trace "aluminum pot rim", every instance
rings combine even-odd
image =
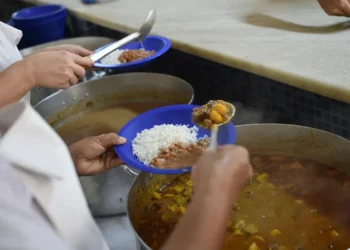
[[[350,144],[350,140],[347,139],[333,133],[316,128],[300,125],[289,124],[277,123],[254,123],[250,124],[245,124],[237,125],[236,128],[246,127],[249,126],[249,127],[256,126],[286,126],[298,128],[303,129],[308,129],[317,132],[323,133],[328,135],[333,136],[338,139],[349,142]],[[141,243],[144,248],[148,250],[152,250],[143,240],[140,236],[136,231],[132,222],[130,215],[130,206],[129,201],[131,193],[131,191],[134,186],[136,181],[144,174],[149,174],[145,172],[140,172],[138,176],[134,179],[128,192],[127,199],[127,211],[128,221],[131,226],[133,232],[136,239]]]
[[[193,102],[195,95],[194,89],[190,83],[183,79],[173,75],[167,74],[158,73],[144,72],[134,72],[132,73],[126,73],[111,75],[85,82],[77,84],[66,89],[59,90],[46,97],[39,102],[34,105],[33,107],[35,110],[38,106],[52,98],[64,91],[70,89],[78,88],[87,84],[93,84],[93,83],[98,81],[102,81],[106,79],[113,78],[120,76],[137,75],[145,75],[143,74],[150,75],[155,75],[171,77],[184,83],[187,84],[190,89],[192,93],[192,95],[188,103],[189,105]]]

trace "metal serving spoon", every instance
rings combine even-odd
[[[95,63],[97,62],[112,52],[121,47],[133,41],[141,41],[148,35],[152,28],[156,20],[156,12],[155,10],[151,10],[148,15],[141,27],[137,32],[133,33],[126,37],[120,40],[115,42],[103,49],[99,51],[95,52],[91,55],[88,57]]]
[[[215,150],[215,149],[217,146],[217,135],[219,127],[220,126],[221,126],[227,123],[221,123],[219,124],[215,124],[211,126],[211,132],[209,146],[208,145],[208,150]],[[229,107],[231,112],[230,117],[228,120],[229,121],[234,117],[236,110],[235,106],[233,104],[226,102],[225,102]]]

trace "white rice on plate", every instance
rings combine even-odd
[[[184,125],[162,124],[164,125],[157,125],[150,129],[146,129],[137,134],[137,136],[133,139],[132,144],[132,149],[133,153],[138,159],[140,161],[146,165],[149,165],[152,160],[157,157],[161,149],[169,148],[173,143],[179,142],[188,145],[192,143],[196,143],[198,141],[197,137],[198,133],[198,127],[195,126],[191,127]]]
[[[104,64],[109,64],[107,65],[114,64],[121,64],[121,62],[119,60],[120,55],[125,51],[123,50],[118,50],[120,49],[116,50],[112,52],[103,58],[101,59],[101,63]]]

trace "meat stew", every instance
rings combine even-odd
[[[292,250],[309,249],[339,249],[343,250],[350,247],[350,177],[335,168],[318,163],[314,161],[277,155],[253,155],[251,159],[255,172],[251,182],[246,185],[235,204],[231,216],[228,220],[227,229],[223,250],[236,249],[246,249],[251,250],[262,249],[281,250],[288,249]],[[151,202],[144,210],[135,226],[136,230],[142,239],[153,249],[159,249],[168,237],[181,217],[186,211],[186,205],[191,202],[191,197],[193,193],[193,184],[189,173],[178,177],[157,192],[153,193]]]
[[[146,51],[142,49],[137,49],[139,50],[126,50],[122,52],[118,59],[121,63],[128,63],[136,61],[152,56],[155,52],[154,50],[150,51]]]

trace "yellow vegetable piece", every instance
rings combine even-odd
[[[240,229],[236,228],[235,230],[234,228],[233,235],[238,236],[242,236],[243,235]]]
[[[339,236],[339,234],[336,230],[332,230],[331,232],[331,236],[335,237]]]
[[[181,214],[185,214],[186,210],[186,208],[182,206],[181,207],[180,205],[179,210]]]
[[[228,110],[228,109],[225,105],[220,103],[216,103],[213,108],[213,109],[221,115],[223,115],[227,114]]]
[[[243,230],[244,231],[250,234],[254,234],[258,232],[258,227],[257,229],[256,225],[252,224],[248,224],[250,225],[245,226]]]
[[[177,194],[180,194],[186,189],[182,186],[175,186],[174,189]]]
[[[265,241],[263,237],[257,235],[253,235],[255,236],[250,237],[250,240],[254,240]]]
[[[180,205],[185,205],[187,203],[186,199],[182,196],[180,195],[178,195],[174,197],[174,200]]]
[[[212,121],[217,124],[220,123],[224,122],[223,121],[223,118],[222,117],[217,111],[213,110],[212,112],[211,110],[210,117],[209,115],[211,121]]]
[[[265,183],[266,186],[270,189],[274,189],[277,187],[271,183]]]
[[[165,199],[166,198],[170,198],[175,197],[175,194],[164,194]]]
[[[270,231],[270,235],[272,236],[276,236],[281,234],[280,230],[276,229],[272,229],[274,230]]]
[[[185,183],[189,186],[192,187],[193,185],[193,181],[191,180],[189,180]]]
[[[246,221],[244,220],[238,220],[240,221],[236,222],[235,227],[236,228],[240,229],[244,227],[246,225]]]
[[[153,198],[158,200],[162,198],[161,194],[157,192],[153,192],[152,197]]]
[[[263,183],[267,181],[269,179],[269,175],[266,173],[264,173],[256,177],[256,179],[259,183]]]
[[[162,214],[161,217],[161,221],[163,222],[167,222],[168,220],[168,216],[166,214]]]
[[[187,196],[191,196],[192,194],[193,189],[191,187],[187,187],[183,193],[183,195]]]
[[[249,246],[248,250],[260,250],[255,242],[254,242]]]
[[[177,210],[177,206],[175,205],[167,205],[167,209],[171,212],[175,212]]]

